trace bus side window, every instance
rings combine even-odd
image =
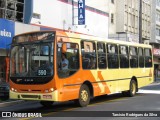
[[[108,68],[114,69],[115,68],[119,68],[119,64],[118,53],[118,48],[116,44],[107,44],[107,48],[106,46],[107,50],[108,55],[107,53],[108,63]]]
[[[120,55],[119,53],[120,57],[120,67],[123,68],[129,68],[129,58],[128,51],[128,47],[123,45],[120,45],[119,47],[119,51]]]
[[[136,47],[132,47],[132,45],[129,49],[129,53],[130,65],[131,68],[137,68],[138,66],[138,59],[137,48]]]
[[[81,45],[82,59],[82,65],[83,69],[96,69],[97,68],[96,53],[96,47],[94,42],[86,41],[81,41]]]
[[[139,67],[142,68],[144,67],[144,55],[142,47],[141,49],[140,47],[138,52],[139,60]]]
[[[58,73],[59,77],[63,78],[68,77],[74,74],[78,71],[79,67],[79,48],[78,44],[74,43],[68,43],[70,42],[64,43],[62,42],[61,44],[60,41],[57,45],[58,48],[57,53],[58,51],[57,56],[57,58],[58,62],[57,60]],[[62,59],[63,61],[62,57],[62,53],[66,55],[65,56],[68,61],[68,68],[62,69],[62,61],[63,63]],[[65,48],[62,49],[62,47],[64,47],[65,45]],[[65,54],[64,52],[65,50]]]
[[[152,56],[151,49],[145,49],[145,67],[152,67]]]
[[[83,69],[87,69],[88,68],[89,60],[90,62],[89,58],[86,57],[84,53],[82,56],[82,65]]]
[[[79,68],[79,48],[78,44],[74,43],[67,43],[67,48],[66,52],[67,58],[69,62],[69,67],[68,65],[69,68],[69,72],[70,70],[69,75],[70,75],[74,74]]]
[[[107,67],[106,58],[106,53],[105,44],[103,43],[98,42],[97,44],[98,58],[98,67],[101,69],[105,69]]]

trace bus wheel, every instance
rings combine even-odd
[[[136,93],[137,89],[137,85],[135,80],[131,80],[130,84],[130,88],[128,92],[127,90],[127,93],[129,97],[133,97]]]
[[[85,84],[81,86],[79,94],[79,99],[75,101],[78,105],[79,106],[84,107],[88,105],[90,101],[90,91],[87,85],[85,85]]]
[[[44,106],[44,107],[48,107],[52,106],[53,102],[54,101],[40,101],[40,104]]]

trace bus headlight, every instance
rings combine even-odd
[[[50,91],[53,92],[54,90],[54,88],[50,88]]]
[[[11,88],[11,91],[14,91],[14,88]]]
[[[17,90],[13,88],[11,88],[11,91],[16,92],[17,92]]]

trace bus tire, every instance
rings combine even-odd
[[[45,107],[49,107],[53,105],[53,101],[40,101],[40,104],[44,106]]]
[[[79,94],[79,98],[76,100],[75,101],[76,104],[81,107],[85,107],[89,104],[90,100],[90,92],[89,87],[85,84],[83,84],[80,89]]]
[[[135,96],[135,95],[137,91],[137,84],[135,80],[131,80],[130,84],[130,88],[128,92],[127,90],[127,96],[131,97]]]

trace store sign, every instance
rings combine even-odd
[[[0,19],[0,49],[6,49],[10,48],[10,46],[12,39],[14,35],[14,32],[15,26],[14,22],[4,19]]]
[[[78,25],[85,25],[85,0],[78,0]]]
[[[153,55],[160,56],[160,49],[155,49],[154,47],[153,51]]]

